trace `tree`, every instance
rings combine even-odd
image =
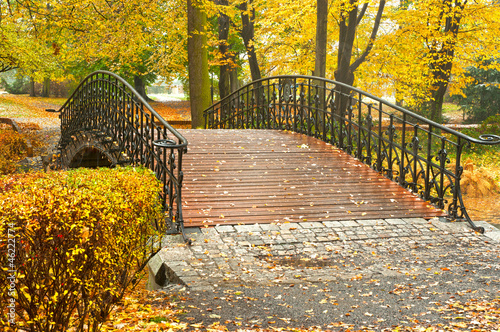
[[[41,23],[42,18],[34,19],[38,13],[39,2],[33,1],[28,4],[27,1],[18,0],[4,3],[0,6],[0,72],[8,71],[15,68],[19,68],[27,75],[32,76],[40,81],[52,74],[58,75],[62,72],[57,57],[57,50],[56,45],[49,40],[46,29]]]
[[[229,47],[228,43],[230,23],[230,17],[222,9],[218,16],[218,30],[219,44],[220,60],[221,62],[219,66],[219,95],[221,99],[222,99],[231,93],[230,74],[233,61],[232,57],[229,51]],[[224,7],[228,6],[228,0],[215,0],[216,4]]]
[[[379,41],[379,46],[375,46],[371,60],[372,65],[371,70],[379,72],[378,76],[371,81],[372,85],[391,87],[396,83],[398,96],[404,96],[404,105],[413,109],[437,121],[441,121],[443,97],[448,90],[451,95],[460,94],[471,79],[467,75],[467,68],[475,66],[484,59],[500,58],[500,50],[498,46],[498,37],[500,33],[500,2],[488,0],[478,0],[473,2],[465,0],[450,1],[446,0],[418,0],[405,3],[405,5],[390,11],[387,19],[395,23]],[[499,64],[489,63],[487,67],[493,69]],[[378,94],[385,93],[379,90]]]
[[[203,111],[210,106],[210,82],[208,70],[207,37],[206,38],[205,27],[207,22],[206,15],[199,1],[195,0],[187,0],[188,38],[187,44],[188,48],[189,88],[190,95],[191,115],[192,127],[197,128],[203,126],[204,122],[203,115]]]
[[[356,40],[357,29],[366,12],[368,6],[368,2],[364,3],[359,11],[357,0],[349,0],[349,3],[343,3],[340,5],[339,38],[339,46],[337,58],[337,69],[335,73],[335,79],[340,82],[345,83],[352,86],[354,82],[354,73],[358,68],[366,59],[373,47],[375,39],[377,35],[385,5],[385,0],[380,0],[377,12],[368,42],[363,52],[353,62],[352,60],[355,38]]]
[[[328,0],[317,0],[317,12],[316,35],[315,65],[314,74],[316,76],[324,78],[326,73],[326,62],[328,23]]]
[[[41,96],[44,97],[49,97],[50,93],[50,80],[49,78],[45,78],[43,81],[42,92]]]
[[[429,20],[428,27],[442,34],[446,37],[442,39],[434,38],[426,38],[426,44],[428,51],[429,63],[432,81],[431,92],[431,99],[428,103],[429,113],[430,118],[435,121],[441,121],[444,97],[451,77],[453,62],[458,35],[460,28],[464,8],[468,0],[443,0],[439,3],[438,12],[438,16],[439,20],[433,21]]]
[[[254,44],[255,30],[254,26],[255,16],[255,9],[252,5],[252,0],[245,0],[238,6],[241,11],[241,17],[242,23],[241,34],[246,50],[250,69],[251,73],[252,81],[255,81],[261,79],[260,69]]]

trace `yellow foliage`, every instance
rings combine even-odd
[[[152,226],[163,217],[158,194],[160,189],[159,183],[151,172],[142,168],[95,169],[81,169],[68,172],[36,173],[0,177],[0,230],[3,237],[10,232],[16,235],[12,241],[15,245],[16,258],[8,262],[5,254],[0,259],[1,266],[9,266],[16,271],[17,293],[9,292],[5,277],[0,280],[2,302],[15,298],[16,304],[16,323],[18,327],[36,331],[45,331],[55,324],[55,331],[64,331],[70,327],[77,331],[97,331],[107,318],[108,314],[127,288],[134,284],[153,250],[151,242],[158,233]],[[9,325],[3,314],[0,318],[0,326]],[[2,252],[6,249],[7,241],[1,240],[0,247]]]
[[[476,168],[472,160],[471,159],[467,159],[464,164],[464,170],[462,176],[461,186],[462,192],[468,196],[473,197],[480,197],[489,196],[499,192],[500,186],[496,182],[494,178],[487,168],[483,167]]]
[[[24,157],[25,157],[27,148],[27,144],[25,140],[22,135],[12,130],[6,129],[4,130],[0,128],[0,175],[14,173],[16,170],[16,163]]]

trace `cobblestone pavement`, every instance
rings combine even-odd
[[[443,324],[447,319],[428,307],[455,301],[481,298],[485,301],[500,298],[500,231],[484,222],[487,231],[483,235],[476,233],[465,223],[453,223],[432,219],[412,218],[406,219],[365,220],[242,225],[236,226],[223,225],[212,228],[191,229],[189,236],[195,240],[192,246],[185,246],[179,236],[166,237],[163,250],[150,262],[150,275],[155,274],[157,282],[164,286],[163,291],[172,292],[176,283],[184,285],[182,306],[186,308],[186,315],[180,319],[189,323],[206,324],[218,321],[225,322],[228,328],[290,326],[332,328],[341,322],[351,329],[379,325],[389,326],[412,322],[411,317],[418,317],[428,324]]]
[[[297,272],[286,267],[305,267],[300,279],[328,281],[336,278],[349,279],[358,274],[374,274],[393,275],[397,273],[419,273],[418,266],[405,266],[403,271],[397,268],[397,263],[392,256],[402,251],[429,247],[426,256],[433,256],[434,252],[430,247],[450,244],[458,245],[469,243],[477,244],[496,241],[488,236],[498,236],[495,227],[489,226],[485,236],[476,234],[464,223],[449,223],[434,219],[429,221],[419,218],[404,219],[364,220],[291,223],[281,224],[262,224],[231,226],[224,225],[211,228],[192,229],[188,236],[195,240],[192,246],[185,246],[179,236],[166,238],[165,248],[160,252],[151,264],[154,273],[163,261],[171,270],[169,275],[179,279],[193,290],[211,288],[224,281],[238,281],[295,280]],[[367,264],[365,269],[344,267],[339,269],[338,264],[334,264],[334,258],[348,259],[355,256],[362,257],[369,263],[377,258],[373,264]],[[322,270],[308,269],[321,266]]]

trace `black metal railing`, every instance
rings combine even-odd
[[[120,77],[110,72],[102,71],[97,71],[86,77],[80,84],[72,95],[60,109],[61,129],[61,138],[59,144],[61,151],[81,132],[92,133],[109,143],[109,153],[113,154],[117,163],[130,164],[141,164],[155,172],[156,176],[162,183],[161,199],[166,213],[167,228],[170,233],[181,232],[186,240],[184,231],[182,211],[182,184],[183,180],[182,161],[183,154],[187,152],[188,141],[165,120],[135,91],[133,87]]]
[[[353,87],[337,82],[316,77],[304,76],[276,76],[255,81],[241,88],[212,106],[204,112],[206,128],[246,129],[279,129],[292,131],[315,137],[340,148],[402,186],[410,190],[441,209],[446,209],[451,220],[466,219],[475,230],[484,232],[483,228],[475,225],[467,213],[463,200],[460,185],[463,168],[461,158],[463,151],[472,144],[494,145],[500,143],[500,135],[483,135],[476,139],[446,127]]]

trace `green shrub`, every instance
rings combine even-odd
[[[71,331],[98,331],[116,302],[120,300],[126,289],[133,285],[152,253],[151,241],[159,232],[152,226],[162,219],[162,212],[158,194],[160,186],[153,173],[146,169],[129,167],[113,169],[79,169],[67,172],[33,173],[0,177],[0,233],[7,240],[11,233],[16,235],[14,240],[0,242],[0,267],[9,275],[8,269],[16,270],[16,292],[11,292],[9,278],[1,276],[0,281],[2,303],[14,303],[16,328],[32,331],[65,331],[71,327]],[[4,306],[0,321],[5,330],[9,325],[8,309]],[[12,249],[15,242],[15,257],[9,256],[7,249]]]
[[[492,134],[499,135],[500,137],[500,114],[495,114],[497,115],[492,115],[482,122],[478,129],[481,134]]]

